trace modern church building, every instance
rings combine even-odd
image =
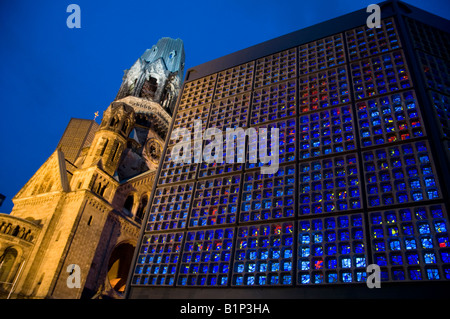
[[[132,263],[126,290],[126,298],[298,298],[439,296],[448,291],[450,276],[449,206],[450,106],[449,65],[450,57],[450,22],[403,2],[389,1],[380,3],[382,25],[370,29],[366,22],[371,13],[364,9],[280,37],[203,64],[188,70],[173,115]],[[202,132],[215,127],[223,132],[229,128],[260,132],[264,129],[278,128],[279,169],[273,174],[262,174],[263,161],[251,158],[262,142],[269,143],[269,150],[274,149],[270,133],[261,140],[250,134],[243,140],[235,139],[246,146],[243,152],[236,148],[233,162],[222,160],[211,164],[197,158],[214,148],[212,138],[193,145],[195,120],[200,120]],[[192,134],[190,162],[178,163],[176,159],[184,154],[171,154],[181,139],[171,139],[171,132],[183,127]],[[382,289],[367,287],[368,278],[374,284],[379,277]],[[221,154],[217,146],[209,155]],[[368,271],[369,265],[376,265],[373,272]]]

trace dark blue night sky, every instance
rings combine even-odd
[[[68,1],[48,1],[1,0],[0,5],[0,85],[1,89],[0,100],[0,193],[8,196],[0,210],[8,214],[12,208],[12,198],[53,152],[71,117],[93,119],[97,110],[101,115],[115,97],[121,83],[123,71],[131,66],[144,51],[163,37],[181,38],[184,42],[186,54],[186,69],[262,42],[368,6],[375,1],[352,0],[338,1],[269,1],[265,0],[251,1],[242,0],[217,1],[145,1],[141,0],[113,1],[72,0]],[[409,4],[450,19],[450,2],[446,0],[405,0]],[[81,29],[69,29],[66,25],[67,14],[66,9],[73,2],[81,7]]]

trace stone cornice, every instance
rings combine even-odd
[[[130,106],[134,109],[136,113],[153,114],[160,118],[163,122],[167,124],[167,129],[171,120],[171,116],[164,110],[160,104],[133,96],[128,96],[118,100],[125,103]]]
[[[58,191],[56,192],[40,194],[22,198],[15,198],[12,200],[14,204],[14,208],[17,208],[22,206],[26,206],[40,204],[47,202],[53,201],[60,198],[66,194],[65,192]]]

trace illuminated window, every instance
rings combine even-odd
[[[298,51],[299,69],[299,74],[302,75],[315,72],[340,65],[346,63],[343,41],[343,34],[337,34],[332,36],[300,46]]]
[[[236,221],[236,217],[239,205],[240,175],[234,175],[221,178],[208,179],[197,182],[192,208],[190,213],[189,226],[193,227],[226,224],[234,224]]]
[[[339,67],[304,76],[299,79],[299,104],[300,112],[304,112],[316,110],[348,103],[350,102],[349,83],[348,75],[345,67]]]
[[[257,88],[291,79],[296,78],[297,73],[296,66],[296,49],[290,49],[256,60],[255,69],[255,80],[254,87]]]
[[[434,106],[434,111],[441,128],[441,132],[443,136],[449,138],[450,136],[450,98],[445,95],[440,94],[436,92],[431,91],[430,93],[432,101],[432,105]]]
[[[356,149],[354,125],[352,119],[352,112],[350,106],[341,106],[343,107],[334,108],[317,113],[300,116],[299,123],[299,151],[300,159],[304,159],[314,157],[332,154]]]
[[[428,87],[436,90],[441,92],[441,93],[449,95],[450,93],[449,82],[450,84],[450,68],[447,61],[438,57],[419,51],[417,51],[422,70],[425,77],[425,82]]]
[[[296,119],[294,118],[255,127],[255,134],[250,134],[248,139],[246,167],[251,168],[273,165],[270,159],[265,164],[261,159],[260,147],[265,147],[269,158],[272,156],[273,148],[272,142],[274,144],[278,138],[278,148],[279,152],[278,159],[279,164],[294,162],[296,158]],[[262,135],[261,130],[262,128],[266,129],[266,136],[262,137],[266,139],[261,138]],[[276,129],[278,129],[278,134],[276,134]]]
[[[353,215],[345,215],[337,217],[328,217],[319,219],[303,220],[299,221],[298,228],[298,284],[322,284],[344,282],[365,282],[366,278],[365,269],[367,266],[367,258],[365,248],[364,226],[363,217],[359,214]],[[340,269],[349,269],[350,271],[343,272],[341,277],[337,275]]]
[[[211,108],[211,113],[208,124],[208,128],[212,127],[216,127],[224,131],[228,128],[236,128],[240,127],[243,128],[247,127],[249,113],[250,97],[250,93],[245,93],[247,94],[243,94],[231,97],[214,102]]]
[[[398,203],[415,202],[430,199],[435,199],[440,197],[435,176],[429,147],[426,142],[417,142],[413,144],[404,144],[400,146],[392,146],[388,148],[378,149],[374,151],[363,152],[363,157],[365,172],[365,176],[367,187],[368,203],[370,207],[382,206],[386,206]]]
[[[365,26],[351,30],[346,32],[346,37],[349,55],[351,61],[372,56],[381,53],[400,48],[400,42],[397,33],[395,24],[392,18],[381,20],[381,28],[369,28]]]
[[[296,182],[295,184],[295,166],[283,166],[274,174],[263,175],[259,170],[252,172],[245,173],[243,184],[242,201],[240,208],[240,222],[247,222],[285,218],[295,216],[294,203]]]
[[[355,62],[350,65],[352,76],[354,89],[355,99],[359,100],[373,97],[380,94],[391,93],[402,89],[406,89],[412,86],[404,57],[402,51],[395,51],[393,52],[388,52],[382,55],[373,57],[368,59]]]
[[[211,106],[211,113],[208,124],[208,128],[216,127],[221,130],[223,134],[226,134],[228,128],[231,129],[237,129],[241,128],[245,130],[247,126],[250,101],[250,94],[248,93],[217,101]],[[243,167],[245,159],[245,135],[243,138],[238,135],[234,137],[234,155],[232,163],[227,163],[227,144],[225,140],[222,141],[223,149],[223,162],[215,163],[217,162],[207,163],[205,157],[201,162],[199,170],[199,177],[213,176],[226,173],[241,171]],[[205,142],[205,147],[212,142],[209,140]]]
[[[245,92],[251,90],[253,82],[254,68],[254,61],[249,63],[243,64],[227,70],[220,72],[217,77],[217,83],[214,95],[214,99],[217,100],[221,99]]]
[[[232,251],[234,230],[233,228],[192,231],[187,232],[184,244],[183,251],[177,285],[198,286],[227,286],[228,282],[228,276],[232,257],[231,252]]]
[[[424,131],[419,110],[414,93],[408,90],[407,92],[386,96],[380,98],[367,100],[356,104],[362,147],[392,143],[408,139],[420,137],[424,136]]]
[[[252,104],[252,109],[250,121],[250,126],[269,121],[278,120],[285,117],[291,117],[296,115],[297,109],[296,94],[297,88],[297,84],[296,80],[289,81],[255,90],[253,93]]]
[[[179,102],[178,111],[180,111],[191,108],[199,106],[205,105],[212,102],[214,90],[216,83],[217,74],[209,76],[196,80],[185,83],[183,91]]]
[[[139,252],[132,282],[134,284],[156,286],[170,286],[174,285],[177,265],[179,261],[181,250],[181,245],[183,238],[183,233],[171,233],[169,234],[151,234],[144,236]]]
[[[373,212],[369,214],[369,221],[371,225],[372,250],[374,254],[374,261],[383,269],[388,266],[397,267],[392,269],[391,274],[384,279],[387,280],[434,280],[440,278],[440,272],[443,273],[444,269],[439,269],[439,255],[443,263],[448,263],[448,222],[442,218],[445,214],[442,205],[433,205],[431,206],[408,208],[377,212]],[[427,268],[426,274],[416,266],[436,265],[436,268]],[[444,238],[441,245],[438,238]]]
[[[157,231],[173,229],[185,228],[189,211],[191,198],[194,187],[194,183],[193,182],[183,185],[165,186],[167,187],[157,188],[153,199],[153,203],[151,207],[146,228],[146,231]]]
[[[434,55],[445,59],[450,61],[450,51],[448,37],[447,33],[415,19],[406,18],[408,28],[411,33],[413,42],[415,48],[428,52]]]
[[[361,208],[361,203],[357,157],[354,153],[350,155],[308,162],[302,162],[299,167],[299,215],[326,213],[331,213],[352,210]]]
[[[293,244],[294,238],[293,227],[293,223],[271,224],[247,226],[240,227],[237,232],[232,284],[234,286],[280,286],[291,285],[294,283],[293,276]]]
[[[178,111],[175,117],[173,130],[180,128],[187,129],[191,135],[189,136],[181,136],[177,139],[170,139],[167,148],[163,161],[160,176],[159,174],[158,185],[168,184],[183,181],[195,179],[196,172],[199,164],[196,162],[196,158],[202,158],[202,144],[197,145],[192,142],[195,140],[194,132],[195,134],[194,123],[196,121],[200,121],[202,131],[206,130],[206,124],[208,117],[210,105],[207,105]],[[180,160],[184,154],[175,154],[173,159],[171,154],[174,146],[185,139],[186,142],[188,137],[192,143],[190,157],[188,155],[189,163],[186,163]],[[182,152],[186,151],[184,148]]]

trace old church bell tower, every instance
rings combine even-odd
[[[147,207],[156,172],[176,101],[182,84],[185,57],[183,43],[181,39],[162,38],[142,55],[125,73],[117,96],[104,112],[100,125],[90,120],[72,119],[57,148],[13,199],[14,206],[10,214],[0,214],[0,298],[122,298],[131,261],[145,211]],[[72,150],[76,157],[65,156],[64,151],[77,145],[81,132],[80,127],[86,123],[90,129],[88,133],[83,133],[83,141],[77,150]],[[68,285],[68,276],[79,276],[80,288]]]

